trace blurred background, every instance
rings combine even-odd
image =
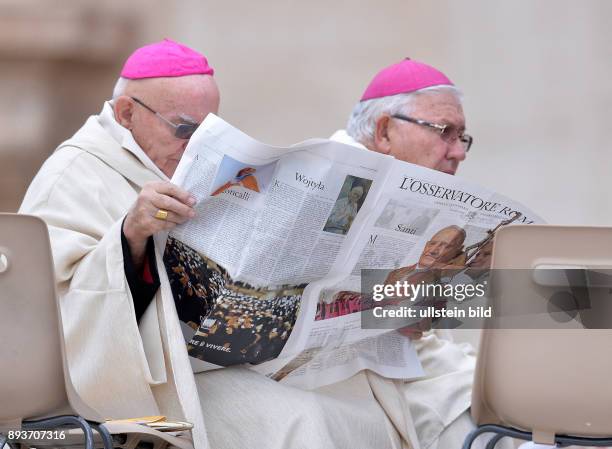
[[[271,144],[291,144],[310,137],[325,137],[345,125],[348,114],[373,75],[381,68],[408,56],[428,63],[444,71],[464,91],[468,129],[476,141],[459,174],[525,203],[551,223],[612,225],[612,180],[608,174],[612,166],[609,119],[612,108],[612,27],[612,2],[605,0],[517,0],[502,2],[483,0],[327,0],[259,2],[236,0],[232,2],[139,0],[98,2],[71,0],[0,0],[0,211],[16,211],[32,176],[55,147],[74,133],[89,115],[99,113],[104,100],[108,99],[124,59],[138,46],[167,37],[180,41],[206,54],[215,70],[222,97],[220,115],[255,138]]]

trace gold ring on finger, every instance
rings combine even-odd
[[[168,218],[168,211],[162,209],[158,209],[154,216],[156,219],[165,220]]]

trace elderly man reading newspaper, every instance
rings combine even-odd
[[[112,100],[106,103],[99,115],[91,117],[77,133],[57,149],[34,178],[20,211],[41,216],[49,226],[67,345],[66,349],[71,378],[85,401],[109,418],[126,418],[160,414],[194,423],[193,438],[196,448],[257,446],[271,448],[326,447],[390,447],[389,432],[395,432],[376,400],[366,376],[362,374],[339,388],[314,393],[286,387],[255,373],[238,368],[196,375],[200,378],[212,377],[207,385],[194,379],[181,331],[172,291],[160,258],[156,259],[151,236],[193,217],[193,199],[185,191],[169,183],[190,135],[209,112],[218,112],[219,95],[209,65],[203,56],[176,42],[165,41],[138,49],[126,62]],[[205,424],[204,416],[223,406],[230,418],[222,423]]]
[[[346,129],[334,133],[333,139],[385,154],[390,154],[398,159],[453,175],[470,150],[473,140],[465,131],[466,125],[460,92],[444,74],[432,67],[414,60],[406,59],[382,70],[376,75],[353,110]],[[471,348],[442,339],[434,332],[427,332],[424,336],[420,330],[408,329],[416,337],[415,344],[426,376],[419,380],[397,383],[407,404],[416,429],[420,446],[426,448],[439,448],[460,447],[467,433],[474,428],[468,413],[475,357]],[[394,281],[416,272],[416,266],[397,269],[388,276]]]

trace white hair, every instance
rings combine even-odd
[[[112,100],[116,99],[120,96],[124,95],[127,85],[130,80],[126,78],[120,77],[117,81],[114,87],[112,95]]]
[[[381,115],[386,114],[392,115],[399,114],[410,115],[413,109],[414,100],[417,96],[426,94],[453,93],[461,104],[462,98],[462,94],[455,86],[445,85],[439,85],[425,88],[409,93],[405,93],[362,101],[356,104],[349,118],[347,125],[347,132],[353,139],[366,146],[371,148],[374,144],[374,138],[376,126],[376,122]]]

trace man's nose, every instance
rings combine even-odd
[[[465,147],[463,143],[460,139],[456,139],[451,143],[449,144],[449,148],[447,154],[447,159],[452,159],[456,160],[460,162],[466,159],[466,154]]]

